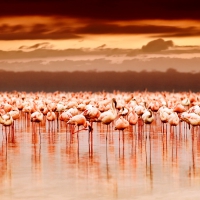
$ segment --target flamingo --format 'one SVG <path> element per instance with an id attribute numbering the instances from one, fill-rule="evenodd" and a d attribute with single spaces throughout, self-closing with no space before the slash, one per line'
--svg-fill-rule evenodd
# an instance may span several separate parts
<path id="1" fill-rule="evenodd" d="M 43 119 L 43 115 L 40 111 L 36 111 L 32 113 L 31 116 L 31 122 L 33 122 L 40 123 Z"/>
<path id="2" fill-rule="evenodd" d="M 151 124 L 153 122 L 154 118 L 154 117 L 151 110 L 149 109 L 147 110 L 142 114 L 142 118 L 145 124 Z"/>
<path id="3" fill-rule="evenodd" d="M 53 112 L 51 108 L 50 109 L 47 113 L 47 115 L 46 119 L 48 120 L 49 124 L 49 130 L 50 128 L 50 122 L 54 123 L 56 119 L 56 115 L 55 112 Z"/>
<path id="4" fill-rule="evenodd" d="M 169 123 L 170 124 L 170 128 L 173 126 L 177 126 L 179 124 L 180 120 L 177 113 L 176 112 L 172 112 L 169 116 L 168 124 Z"/>
<path id="5" fill-rule="evenodd" d="M 70 121 L 69 120 L 72 116 L 72 114 L 66 111 L 64 111 L 59 117 L 60 120 L 66 122 Z"/>
<path id="6" fill-rule="evenodd" d="M 113 98 L 111 102 L 111 108 L 109 110 L 102 113 L 100 115 L 98 119 L 100 121 L 102 122 L 100 123 L 107 125 L 107 131 L 108 133 L 108 125 L 116 119 L 117 115 L 117 108 L 116 110 L 117 103 L 115 98 Z M 106 141 L 107 139 L 107 133 L 106 134 Z"/>
<path id="7" fill-rule="evenodd" d="M 190 104 L 190 100 L 188 98 L 184 98 L 181 102 L 181 103 L 184 107 L 188 108 Z"/>
<path id="8" fill-rule="evenodd" d="M 148 106 L 148 108 L 152 110 L 153 112 L 157 112 L 159 110 L 160 106 L 159 102 L 154 99 L 153 98 L 153 102 L 152 100 Z"/>
<path id="9" fill-rule="evenodd" d="M 77 115 L 79 113 L 78 109 L 74 106 L 73 107 L 67 110 L 67 112 L 71 114 L 73 116 Z"/>
<path id="10" fill-rule="evenodd" d="M 36 111 L 32 113 L 31 116 L 31 122 L 34 123 L 38 123 L 39 124 L 39 128 L 40 142 L 41 140 L 40 125 L 40 121 L 41 123 L 43 119 L 43 115 L 40 111 Z"/>
<path id="11" fill-rule="evenodd" d="M 163 106 L 160 107 L 158 111 L 160 119 L 163 124 L 163 133 L 164 131 L 164 124 L 166 123 L 167 126 L 167 122 L 168 124 L 170 114 L 174 111 L 173 110 L 168 108 L 164 103 Z M 166 128 L 167 130 L 167 127 Z"/>
<path id="12" fill-rule="evenodd" d="M 15 107 L 9 112 L 13 119 L 13 129 L 15 125 L 15 120 L 19 119 L 20 117 L 20 113 L 18 108 L 16 107 Z"/>
<path id="13" fill-rule="evenodd" d="M 88 105 L 86 109 L 83 113 L 83 114 L 86 118 L 86 119 L 90 121 L 91 125 L 91 127 L 92 129 L 92 125 L 94 121 L 98 121 L 97 120 L 100 116 L 101 113 L 100 113 L 99 109 L 91 105 L 90 106 Z"/>
<path id="14" fill-rule="evenodd" d="M 198 114 L 194 113 L 183 112 L 181 115 L 180 119 L 188 123 L 189 125 L 196 126 L 200 125 L 200 116 Z"/>
<path id="15" fill-rule="evenodd" d="M 195 105 L 191 107 L 190 107 L 188 111 L 188 113 L 195 113 L 199 115 L 200 115 L 200 106 L 199 105 Z"/>
<path id="16" fill-rule="evenodd" d="M 1 115 L 6 114 L 5 110 L 3 109 L 3 105 L 1 103 L 0 108 L 0 114 L 3 114 Z"/>
<path id="17" fill-rule="evenodd" d="M 132 110 L 128 115 L 128 120 L 130 125 L 136 125 L 138 121 L 138 116 L 134 110 Z"/>
<path id="18" fill-rule="evenodd" d="M 13 123 L 13 119 L 10 113 L 7 113 L 3 115 L 1 113 L 0 116 L 0 123 L 4 126 L 11 126 Z"/>
<path id="19" fill-rule="evenodd" d="M 141 104 L 135 106 L 134 110 L 139 117 L 141 117 L 145 111 L 146 109 L 146 104 L 147 103 L 144 102 L 140 103 Z"/>
<path id="20" fill-rule="evenodd" d="M 64 111 L 66 108 L 66 106 L 64 102 L 58 102 L 56 105 L 56 109 L 57 123 L 57 130 L 59 127 L 58 119 L 60 119 L 60 113 Z"/>
<path id="21" fill-rule="evenodd" d="M 22 110 L 23 108 L 23 103 L 22 99 L 18 99 L 17 101 L 16 99 L 16 105 L 19 110 Z"/>
<path id="22" fill-rule="evenodd" d="M 2 124 L 5 128 L 6 130 L 6 127 L 9 127 L 13 125 L 13 119 L 10 113 L 7 113 L 3 115 L 0 113 L 0 124 Z M 7 140 L 7 131 L 6 133 L 6 142 Z M 13 131 L 12 134 L 14 134 Z"/>
<path id="23" fill-rule="evenodd" d="M 3 106 L 3 108 L 7 114 L 9 112 L 12 110 L 12 105 L 11 105 L 7 103 L 6 102 Z"/>
<path id="24" fill-rule="evenodd" d="M 163 110 L 162 109 L 159 113 L 160 119 L 163 124 L 163 132 L 164 130 L 164 124 L 168 122 L 169 119 L 169 115 L 171 115 L 167 112 Z"/>
<path id="25" fill-rule="evenodd" d="M 135 98 L 133 98 L 128 104 L 130 108 L 131 106 L 134 110 L 135 106 L 137 106 L 137 102 Z"/>
<path id="26" fill-rule="evenodd" d="M 119 130 L 119 142 L 120 140 L 120 129 L 122 131 L 123 135 L 123 142 L 124 140 L 124 129 L 126 129 L 129 125 L 129 123 L 126 119 L 121 116 L 115 121 L 115 128 L 113 129 L 118 130 Z"/>
<path id="27" fill-rule="evenodd" d="M 121 116 L 116 120 L 115 125 L 115 130 L 122 130 L 122 131 L 128 127 L 129 126 L 129 122 Z"/>
<path id="28" fill-rule="evenodd" d="M 181 113 L 186 111 L 186 109 L 181 103 L 177 103 L 174 107 L 173 110 L 174 112 Z"/>
<path id="29" fill-rule="evenodd" d="M 151 124 L 154 120 L 154 117 L 152 111 L 149 109 L 147 109 L 142 115 L 142 119 L 145 124 L 149 124 L 150 125 L 149 138 L 150 136 L 151 128 Z"/>
<path id="30" fill-rule="evenodd" d="M 84 111 L 86 108 L 86 104 L 82 103 L 78 105 L 77 108 L 79 111 Z"/>
<path id="31" fill-rule="evenodd" d="M 117 116 L 117 112 L 116 107 L 117 103 L 115 98 L 113 98 L 111 104 L 111 108 L 109 110 L 102 113 L 100 115 L 98 119 L 99 120 L 104 124 L 108 125 L 115 120 Z"/>
<path id="32" fill-rule="evenodd" d="M 77 101 L 76 100 L 72 100 L 70 101 L 69 101 L 66 107 L 68 109 L 72 108 L 76 108 L 78 105 Z"/>
<path id="33" fill-rule="evenodd" d="M 118 114 L 122 116 L 127 116 L 129 112 L 129 109 L 127 107 L 123 106 L 122 107 L 119 112 Z"/>
<path id="34" fill-rule="evenodd" d="M 74 125 L 74 127 L 72 131 L 71 132 L 72 134 L 76 133 L 75 130 L 76 127 L 78 127 L 77 136 L 78 139 L 78 135 L 79 131 L 83 130 L 87 130 L 87 126 L 89 130 L 89 135 L 91 131 L 91 126 L 89 122 L 88 122 L 83 114 L 79 114 L 77 115 L 76 115 L 70 118 L 68 122 L 67 123 L 67 124 Z M 83 129 L 79 130 L 80 125 L 81 126 L 83 126 Z M 89 136 L 88 139 L 89 141 Z"/>
<path id="35" fill-rule="evenodd" d="M 59 114 L 62 110 L 63 112 L 66 108 L 66 107 L 63 102 L 59 102 L 59 104 L 58 102 L 56 106 L 56 110 Z"/>

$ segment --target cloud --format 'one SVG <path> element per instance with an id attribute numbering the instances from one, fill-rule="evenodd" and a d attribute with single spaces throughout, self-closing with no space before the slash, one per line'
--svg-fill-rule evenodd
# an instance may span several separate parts
<path id="1" fill-rule="evenodd" d="M 92 58 L 96 56 L 106 57 L 107 56 L 124 55 L 129 54 L 127 53 L 131 51 L 128 49 L 115 49 L 107 48 L 103 45 L 97 48 L 91 49 L 86 49 L 82 48 L 78 49 L 67 49 L 63 50 L 51 49 L 47 48 L 53 46 L 51 44 L 47 44 L 47 46 L 42 46 L 43 43 L 38 43 L 31 46 L 21 46 L 19 47 L 20 49 L 16 51 L 4 51 L 0 50 L 0 60 L 9 60 L 11 61 L 15 59 L 37 59 L 46 58 L 44 59 L 60 57 L 61 58 L 73 56 L 81 57 L 85 56 L 87 59 L 91 57 Z M 32 48 L 37 46 L 42 47 L 48 47 L 46 48 L 38 48 L 34 49 Z M 27 49 L 32 51 L 24 51 L 22 50 L 27 50 Z M 132 53 L 135 50 L 131 50 Z"/>
<path id="2" fill-rule="evenodd" d="M 66 58 L 73 57 L 85 59 L 92 59 L 101 57 L 112 59 L 112 56 L 118 62 L 117 57 L 121 59 L 124 57 L 128 57 L 129 60 L 132 57 L 142 57 L 146 56 L 151 57 L 156 55 L 157 57 L 166 56 L 181 57 L 181 58 L 187 54 L 187 58 L 200 57 L 200 46 L 173 46 L 173 48 L 168 48 L 173 45 L 173 41 L 165 41 L 163 39 L 159 39 L 151 41 L 146 45 L 145 45 L 140 49 L 130 49 L 110 48 L 106 48 L 107 44 L 103 44 L 95 48 L 88 48 L 70 49 L 66 49 L 62 50 L 54 49 L 52 44 L 47 42 L 41 43 L 36 43 L 30 46 L 26 46 L 24 45 L 19 47 L 18 50 L 4 51 L 0 50 L 0 60 L 10 60 L 11 63 L 13 60 L 34 59 L 34 60 L 43 59 L 49 60 L 56 58 L 62 58 L 60 59 Z"/>
<path id="3" fill-rule="evenodd" d="M 143 34 L 151 34 L 151 37 L 160 36 L 169 37 L 200 36 L 200 28 L 194 26 L 186 27 L 182 27 L 167 25 L 150 25 L 152 24 L 146 25 L 121 25 L 104 22 L 96 22 L 92 20 L 83 22 L 82 24 L 80 20 L 76 25 L 62 22 L 57 23 L 54 21 L 45 24 L 41 23 L 11 25 L 7 24 L 0 24 L 0 40 L 25 40 L 30 39 L 28 40 L 41 39 L 79 39 L 79 43 L 84 40 L 84 35 L 93 34 L 136 34 L 134 35 Z"/>
<path id="4" fill-rule="evenodd" d="M 176 26 L 164 25 L 120 25 L 108 23 L 104 23 L 90 22 L 90 24 L 86 24 L 86 25 L 79 28 L 74 29 L 74 33 L 83 34 L 168 34 L 169 36 L 172 34 L 181 34 L 190 32 L 194 32 L 198 34 L 199 34 L 200 30 L 197 28 L 193 26 L 194 27 L 187 27 L 185 28 Z"/>
<path id="5" fill-rule="evenodd" d="M 0 27 L 0 40 L 26 40 L 45 39 L 82 39 L 82 37 L 71 31 L 68 26 L 57 27 L 56 28 L 54 24 L 31 24 L 27 26 L 28 25 L 16 25 L 2 24 Z"/>
<path id="6" fill-rule="evenodd" d="M 155 52 L 159 52 L 163 50 L 167 50 L 169 47 L 173 47 L 174 46 L 173 41 L 169 40 L 170 41 L 165 41 L 162 39 L 158 39 L 151 41 L 148 43 L 147 44 L 147 45 L 142 46 L 142 51 L 148 53 Z"/>
<path id="7" fill-rule="evenodd" d="M 20 50 L 26 50 L 41 49 L 49 49 L 53 47 L 50 43 L 46 42 L 42 42 L 44 43 L 38 43 L 31 46 L 26 46 L 24 45 L 19 47 Z"/>
<path id="8" fill-rule="evenodd" d="M 0 16 L 28 16 L 32 15 L 39 16 L 61 16 L 77 18 L 81 18 L 100 19 L 112 21 L 119 20 L 151 19 L 200 19 L 199 10 L 199 1 L 197 0 L 184 1 L 180 0 L 173 1 L 171 0 L 145 0 L 141 1 L 119 0 L 112 0 L 108 1 L 104 0 L 94 0 L 96 1 L 88 0 L 75 0 L 71 1 L 53 0 L 42 0 L 38 1 L 30 0 L 29 1 L 21 0 L 16 1 L 14 0 L 9 0 L 1 2 L 1 9 Z"/>
<path id="9" fill-rule="evenodd" d="M 188 26 L 190 27 L 181 28 L 177 27 L 173 27 L 178 29 L 175 30 L 171 29 L 172 31 L 167 32 L 156 35 L 156 37 L 187 37 L 200 36 L 200 30 L 199 26 Z M 155 37 L 154 35 L 153 37 Z"/>
<path id="10" fill-rule="evenodd" d="M 107 46 L 106 45 L 106 44 L 104 44 L 99 46 L 95 49 L 101 49 Z"/>

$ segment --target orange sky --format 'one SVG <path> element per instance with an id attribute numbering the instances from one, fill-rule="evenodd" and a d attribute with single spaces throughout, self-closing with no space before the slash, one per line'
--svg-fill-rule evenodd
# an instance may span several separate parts
<path id="1" fill-rule="evenodd" d="M 76 0 L 72 1 L 50 0 L 31 0 L 27 1 L 23 0 L 9 0 L 1 2 L 0 23 L 0 69 L 18 71 L 37 69 L 56 71 L 57 70 L 76 70 L 80 68 L 82 70 L 140 70 L 158 70 L 165 71 L 171 67 L 178 70 L 186 72 L 189 70 L 195 72 L 199 70 L 198 61 L 196 58 L 200 58 L 200 2 L 196 0 L 146 0 L 142 1 L 118 0 L 112 0 L 108 1 L 102 0 Z M 34 61 L 40 62 L 35 66 Z M 22 61 L 28 63 L 21 65 Z"/>
<path id="2" fill-rule="evenodd" d="M 50 44 L 48 48 L 60 49 L 75 48 L 96 48 L 102 45 L 108 48 L 140 48 L 151 40 L 158 38 L 162 38 L 166 40 L 172 40 L 175 45 L 182 46 L 194 45 L 200 46 L 200 24 L 198 20 L 160 20 L 156 19 L 152 20 L 129 20 L 103 21 L 101 20 L 95 21 L 91 19 L 86 19 L 66 18 L 47 16 L 9 16 L 5 17 L 0 17 L 0 31 L 1 29 L 0 37 L 1 45 L 0 50 L 16 50 L 21 46 L 31 46 L 38 43 L 47 42 Z"/>

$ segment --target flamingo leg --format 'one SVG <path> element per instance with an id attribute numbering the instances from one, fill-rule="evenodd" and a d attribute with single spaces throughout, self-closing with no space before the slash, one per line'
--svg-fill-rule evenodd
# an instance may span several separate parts
<path id="1" fill-rule="evenodd" d="M 40 126 L 40 122 L 39 125 L 39 130 L 40 142 L 41 144 L 41 135 Z"/>
<path id="2" fill-rule="evenodd" d="M 106 142 L 107 140 L 108 131 L 108 127 L 107 125 L 106 137 Z"/>

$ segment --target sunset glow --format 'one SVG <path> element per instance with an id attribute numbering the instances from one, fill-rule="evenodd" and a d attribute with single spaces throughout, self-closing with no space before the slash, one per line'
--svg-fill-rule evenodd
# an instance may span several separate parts
<path id="1" fill-rule="evenodd" d="M 0 2 L 0 189 L 1 200 L 61 200 L 65 199 L 82 200 L 148 200 L 175 200 L 195 200 L 200 199 L 200 81 L 200 0 L 145 0 L 141 1 L 125 0 L 4 0 Z"/>
<path id="2" fill-rule="evenodd" d="M 101 71 L 151 71 L 155 70 L 165 72 L 170 68 L 183 72 L 194 72 L 196 73 L 200 71 L 198 63 L 200 58 L 200 20 L 198 8 L 198 4 L 195 0 L 191 3 L 181 2 L 160 1 L 156 0 L 149 2 L 148 0 L 144 3 L 128 1 L 120 1 L 107 3 L 100 1 L 91 2 L 90 0 L 83 1 L 75 0 L 74 2 L 50 1 L 43 0 L 38 2 L 30 1 L 28 2 L 22 1 L 17 2 L 10 0 L 11 6 L 4 2 L 1 6 L 3 11 L 0 14 L 0 69 L 8 71 L 27 71 L 31 70 L 38 71 L 75 71 L 79 70 L 84 71 L 92 70 Z M 37 60 L 37 64 L 33 63 Z"/>
<path id="3" fill-rule="evenodd" d="M 112 21 L 100 20 L 95 20 L 87 18 L 77 18 L 49 16 L 14 16 L 10 17 L 0 17 L 0 27 L 1 31 L 0 35 L 1 45 L 0 50 L 17 50 L 21 45 L 30 46 L 38 43 L 47 42 L 51 44 L 48 48 L 62 49 L 71 48 L 96 48 L 102 45 L 108 48 L 121 48 L 130 49 L 140 48 L 144 45 L 155 38 L 162 38 L 167 40 L 169 39 L 173 41 L 175 45 L 182 46 L 189 46 L 200 45 L 200 26 L 197 20 L 160 20 L 156 19 L 152 20 L 128 20 L 124 21 L 120 20 Z"/>
<path id="4" fill-rule="evenodd" d="M 0 49 L 6 51 L 13 50 L 17 50 L 22 46 L 31 46 L 35 44 L 40 43 L 46 42 L 50 45 L 46 48 L 55 49 L 64 49 L 73 48 L 77 49 L 82 48 L 97 48 L 103 45 L 107 48 L 111 48 L 134 49 L 140 48 L 144 45 L 154 39 L 150 36 L 142 35 L 135 36 L 129 35 L 116 35 L 112 36 L 96 35 L 85 35 L 84 39 L 58 40 L 48 40 L 50 39 L 42 40 L 23 40 L 1 41 L 1 45 Z M 175 45 L 180 46 L 200 46 L 200 35 L 199 37 L 183 38 L 171 38 L 169 39 L 173 40 Z"/>

